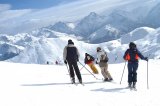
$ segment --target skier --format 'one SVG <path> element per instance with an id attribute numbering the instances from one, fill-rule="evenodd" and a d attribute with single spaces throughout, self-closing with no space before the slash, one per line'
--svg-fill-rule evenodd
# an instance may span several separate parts
<path id="1" fill-rule="evenodd" d="M 69 67 L 70 73 L 69 73 L 73 84 L 74 82 L 75 84 L 75 77 L 74 70 L 76 74 L 80 84 L 81 82 L 82 84 L 82 79 L 81 74 L 79 70 L 79 68 L 77 64 L 77 61 L 79 61 L 79 56 L 80 56 L 77 48 L 76 47 L 75 45 L 74 47 L 74 42 L 70 39 L 68 40 L 68 44 L 69 45 L 65 46 L 63 53 L 63 57 L 65 65 L 66 64 L 68 63 Z"/>
<path id="2" fill-rule="evenodd" d="M 86 64 L 90 67 L 94 74 L 98 74 L 98 71 L 94 64 L 94 59 L 95 61 L 94 57 L 87 53 L 85 53 L 85 57 L 84 62 Z"/>
<path id="3" fill-rule="evenodd" d="M 57 66 L 59 64 L 57 60 L 56 59 L 55 63 Z"/>
<path id="4" fill-rule="evenodd" d="M 108 70 L 108 57 L 106 52 L 102 49 L 100 48 L 102 47 L 97 47 L 97 62 L 99 65 L 101 69 L 101 72 L 104 78 L 104 81 L 112 81 L 113 79 L 110 74 Z"/>
<path id="5" fill-rule="evenodd" d="M 130 49 L 127 49 L 123 57 L 127 62 L 128 60 L 128 87 L 131 88 L 136 88 L 137 76 L 138 62 L 139 57 L 144 60 L 148 61 L 148 58 L 143 56 L 137 48 L 135 43 L 131 42 L 130 41 L 129 48 Z"/>

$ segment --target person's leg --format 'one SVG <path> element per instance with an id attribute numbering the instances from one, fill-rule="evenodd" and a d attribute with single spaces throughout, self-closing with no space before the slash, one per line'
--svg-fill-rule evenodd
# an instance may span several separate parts
<path id="1" fill-rule="evenodd" d="M 128 83 L 130 88 L 132 84 L 132 66 L 133 68 L 132 63 L 128 63 Z"/>
<path id="2" fill-rule="evenodd" d="M 91 69 L 92 70 L 94 74 L 98 74 L 98 70 L 97 69 L 93 63 L 89 63 L 91 64 L 88 64 Z"/>
<path id="3" fill-rule="evenodd" d="M 75 83 L 75 77 L 73 68 L 73 64 L 71 63 L 67 64 L 69 65 L 69 70 L 70 74 L 69 72 L 72 82 Z"/>
<path id="4" fill-rule="evenodd" d="M 109 80 L 113 80 L 113 79 L 109 71 L 108 70 L 108 64 L 106 65 L 104 70 L 106 74 L 109 79 Z"/>
<path id="5" fill-rule="evenodd" d="M 137 77 L 137 75 L 138 63 L 134 63 L 133 68 L 133 87 L 136 87 Z"/>
<path id="6" fill-rule="evenodd" d="M 104 78 L 104 81 L 108 81 L 108 77 L 105 72 L 105 67 L 100 67 L 101 69 L 101 73 Z"/>
<path id="7" fill-rule="evenodd" d="M 80 83 L 82 83 L 82 79 L 81 74 L 79 68 L 76 61 L 75 63 L 74 61 L 73 65 L 75 72 Z"/>

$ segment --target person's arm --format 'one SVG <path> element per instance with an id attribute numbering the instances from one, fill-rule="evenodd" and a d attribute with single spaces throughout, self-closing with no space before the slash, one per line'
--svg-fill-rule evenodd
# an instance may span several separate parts
<path id="1" fill-rule="evenodd" d="M 63 51 L 63 60 L 65 61 L 66 60 L 67 52 L 67 47 L 66 45 Z"/>
<path id="2" fill-rule="evenodd" d="M 77 55 L 77 61 L 79 61 L 80 54 L 79 53 L 78 49 L 76 47 Z"/>
<path id="3" fill-rule="evenodd" d="M 85 56 L 84 62 L 86 65 L 87 61 L 87 57 Z"/>
<path id="4" fill-rule="evenodd" d="M 101 62 L 100 61 L 100 58 L 101 54 L 99 51 L 97 54 L 97 63 Z"/>
<path id="5" fill-rule="evenodd" d="M 137 53 L 139 57 L 143 60 L 144 60 L 148 61 L 148 57 L 144 57 L 138 49 L 137 48 Z"/>
<path id="6" fill-rule="evenodd" d="M 128 49 L 127 49 L 124 54 L 123 59 L 126 60 L 126 57 L 128 53 Z"/>

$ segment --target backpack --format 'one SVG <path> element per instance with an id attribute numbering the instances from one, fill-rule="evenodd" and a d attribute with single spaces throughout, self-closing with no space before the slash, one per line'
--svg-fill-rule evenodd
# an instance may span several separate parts
<path id="1" fill-rule="evenodd" d="M 109 59 L 105 51 L 105 54 L 101 55 L 100 60 L 100 62 L 108 62 Z"/>
<path id="2" fill-rule="evenodd" d="M 91 60 L 94 61 L 96 59 L 94 57 L 90 55 Z"/>

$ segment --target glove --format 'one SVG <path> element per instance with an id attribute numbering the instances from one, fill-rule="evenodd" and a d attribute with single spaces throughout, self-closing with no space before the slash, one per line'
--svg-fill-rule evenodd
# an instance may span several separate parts
<path id="1" fill-rule="evenodd" d="M 67 64 L 67 61 L 65 59 L 64 63 Z"/>
<path id="2" fill-rule="evenodd" d="M 79 61 L 78 57 L 77 59 L 77 63 Z"/>
<path id="3" fill-rule="evenodd" d="M 144 60 L 148 61 L 148 57 L 145 57 Z"/>

